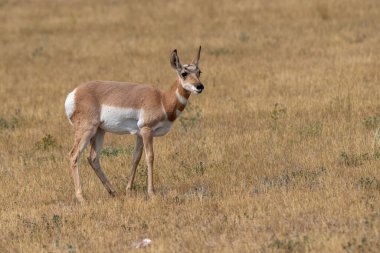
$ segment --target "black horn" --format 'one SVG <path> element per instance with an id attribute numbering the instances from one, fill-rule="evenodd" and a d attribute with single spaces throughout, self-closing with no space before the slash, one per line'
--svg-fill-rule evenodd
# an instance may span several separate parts
<path id="1" fill-rule="evenodd" d="M 200 57 L 201 47 L 200 45 L 199 48 L 199 49 L 196 56 L 194 58 L 192 62 L 192 64 L 196 65 L 197 67 L 198 65 Z"/>

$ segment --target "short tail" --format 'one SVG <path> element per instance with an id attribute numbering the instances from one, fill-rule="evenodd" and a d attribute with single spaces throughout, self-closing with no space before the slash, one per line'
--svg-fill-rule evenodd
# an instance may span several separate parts
<path id="1" fill-rule="evenodd" d="M 67 95 L 65 102 L 65 109 L 67 117 L 71 125 L 73 125 L 71 118 L 75 110 L 75 97 L 76 89 L 75 89 Z"/>

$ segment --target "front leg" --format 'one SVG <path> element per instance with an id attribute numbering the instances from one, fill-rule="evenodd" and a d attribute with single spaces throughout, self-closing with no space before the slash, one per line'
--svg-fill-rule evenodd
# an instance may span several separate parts
<path id="1" fill-rule="evenodd" d="M 136 171 L 142 155 L 143 147 L 143 141 L 141 136 L 136 135 L 136 142 L 132 159 L 133 160 L 132 163 L 131 170 L 128 182 L 126 189 L 127 193 L 132 190 L 134 178 L 135 178 Z"/>
<path id="2" fill-rule="evenodd" d="M 144 149 L 146 157 L 146 161 L 148 169 L 148 177 L 147 181 L 148 185 L 148 193 L 149 197 L 154 195 L 153 176 L 153 163 L 154 159 L 153 144 L 153 136 L 152 129 L 148 127 L 143 127 L 140 132 L 141 134 L 143 139 Z"/>

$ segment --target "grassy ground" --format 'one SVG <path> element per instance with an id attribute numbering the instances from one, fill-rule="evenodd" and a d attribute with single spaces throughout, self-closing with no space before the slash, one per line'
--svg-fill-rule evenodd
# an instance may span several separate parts
<path id="1" fill-rule="evenodd" d="M 0 6 L 0 213 L 0 252 L 126 252 L 133 243 L 148 237 L 153 243 L 142 252 L 380 252 L 380 151 L 373 146 L 375 130 L 380 126 L 380 2 L 373 0 L 310 1 L 296 0 L 274 1 L 137 1 L 1 1 Z M 166 90 L 175 79 L 175 73 L 170 69 L 169 58 L 172 49 L 177 48 L 182 63 L 189 63 L 201 43 L 203 48 L 201 63 L 205 93 L 190 98 L 191 103 L 168 135 L 155 140 L 156 161 L 154 173 L 158 196 L 152 200 L 146 198 L 146 170 L 143 159 L 138 171 L 135 194 L 124 196 L 134 140 L 131 136 L 106 135 L 102 166 L 119 194 L 111 199 L 84 159 L 80 171 L 87 205 L 79 206 L 73 200 L 74 186 L 70 175 L 68 155 L 73 141 L 73 132 L 65 116 L 63 104 L 67 93 L 80 83 L 92 80 L 114 80 L 152 83 Z"/>

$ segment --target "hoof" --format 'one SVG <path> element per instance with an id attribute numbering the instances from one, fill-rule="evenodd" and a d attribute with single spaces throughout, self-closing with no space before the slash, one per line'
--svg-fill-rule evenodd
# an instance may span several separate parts
<path id="1" fill-rule="evenodd" d="M 82 195 L 78 195 L 80 196 L 75 196 L 74 199 L 75 202 L 81 205 L 85 204 L 86 202 Z"/>
<path id="2" fill-rule="evenodd" d="M 149 198 L 154 198 L 156 195 L 154 191 L 149 191 L 148 194 Z"/>
<path id="3" fill-rule="evenodd" d="M 130 197 L 133 196 L 134 190 L 133 191 L 132 187 L 128 187 L 127 185 L 126 192 L 126 197 Z"/>
<path id="4" fill-rule="evenodd" d="M 108 193 L 109 193 L 111 197 L 115 197 L 116 195 L 116 191 L 114 190 L 109 190 Z"/>
<path id="5" fill-rule="evenodd" d="M 93 167 L 93 165 L 91 157 L 87 157 L 87 160 L 89 164 Z"/>

